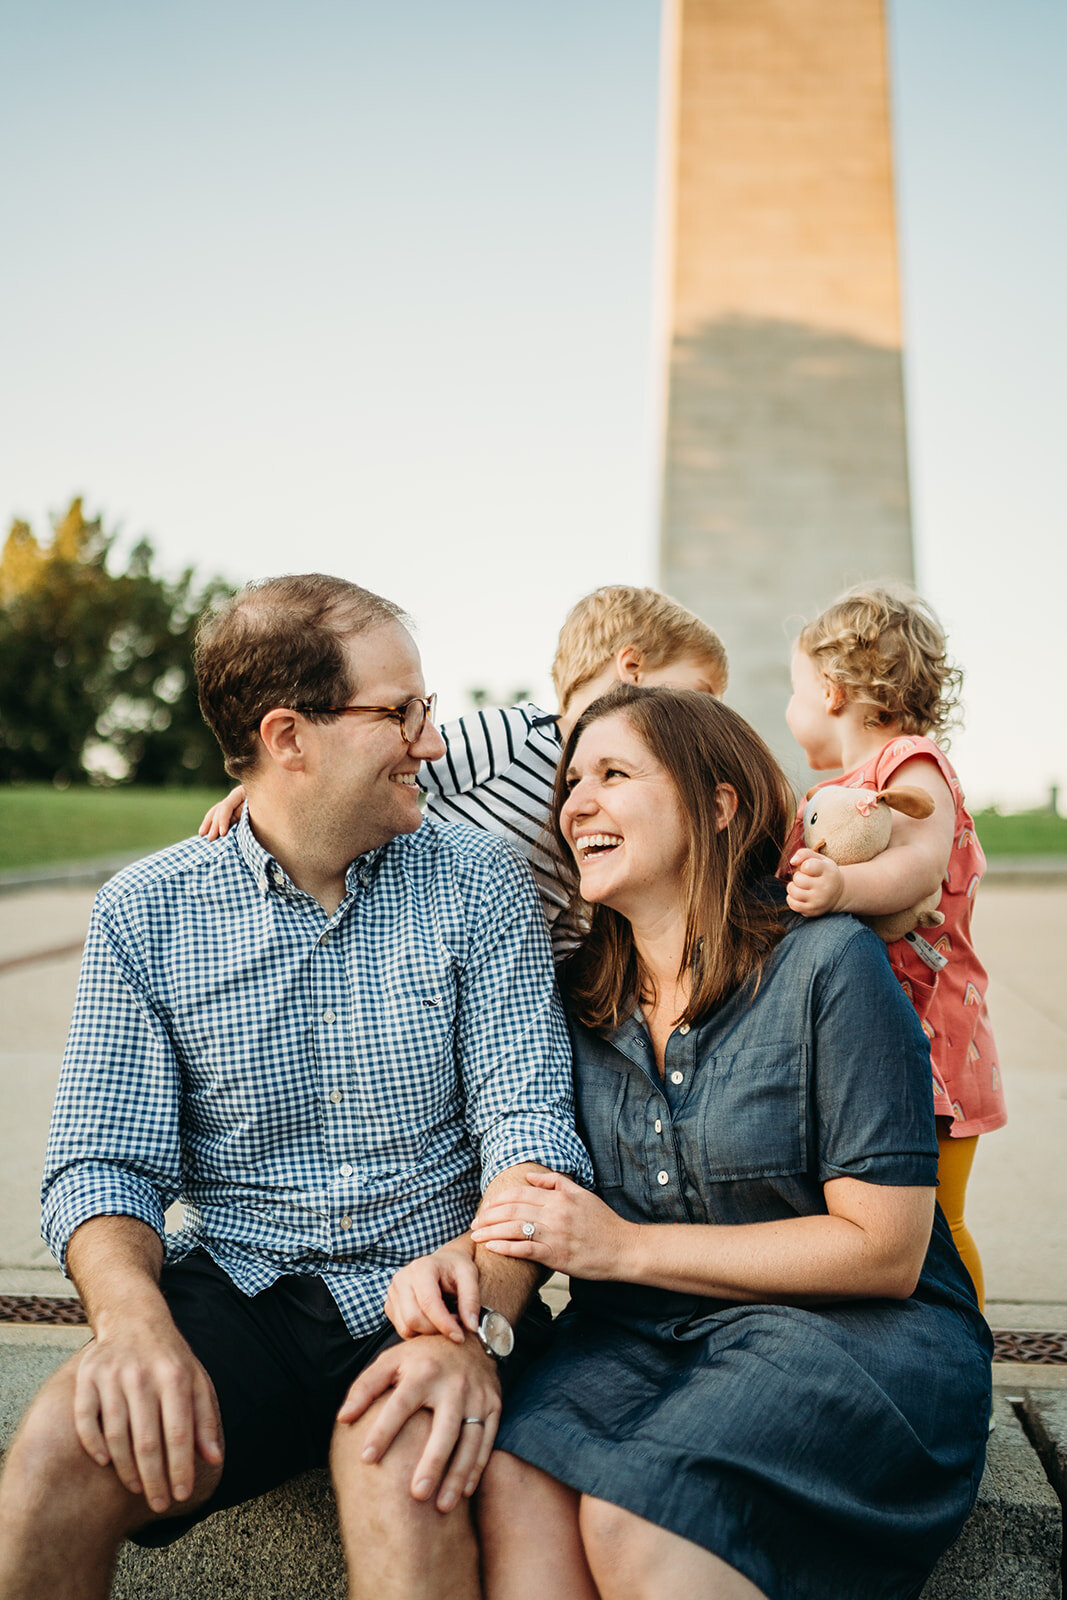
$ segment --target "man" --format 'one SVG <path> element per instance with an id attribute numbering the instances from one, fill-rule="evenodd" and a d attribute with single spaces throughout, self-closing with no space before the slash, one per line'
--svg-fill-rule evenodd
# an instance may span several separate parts
<path id="1" fill-rule="evenodd" d="M 469 1500 L 492 1446 L 501 1399 L 496 1362 L 535 1282 L 530 1268 L 475 1251 L 465 1233 L 483 1188 L 516 1182 L 531 1163 L 591 1176 L 571 1118 L 569 1058 L 534 888 L 507 846 L 469 831 L 419 823 L 417 768 L 442 753 L 416 650 L 395 605 L 342 580 L 311 575 L 252 586 L 200 630 L 196 666 L 203 710 L 249 800 L 240 824 L 219 844 L 191 839 L 127 870 L 100 891 L 93 915 L 48 1146 L 43 1231 L 83 1296 L 95 1338 L 44 1387 L 13 1444 L 0 1490 L 0 1597 L 104 1597 L 122 1537 L 161 1545 L 213 1510 L 249 1497 L 329 1456 L 353 1596 L 476 1596 L 479 1591 Z M 411 1259 L 441 1251 L 454 1265 L 459 1326 L 398 1342 L 381 1313 L 392 1274 Z M 185 1226 L 163 1246 L 163 1209 L 181 1195 Z M 484 1310 L 471 1297 L 479 1270 Z"/>

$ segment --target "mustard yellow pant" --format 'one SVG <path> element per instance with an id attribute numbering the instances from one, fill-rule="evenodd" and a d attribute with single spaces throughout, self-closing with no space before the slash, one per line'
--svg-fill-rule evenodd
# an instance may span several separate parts
<path id="1" fill-rule="evenodd" d="M 949 1225 L 954 1242 L 974 1285 L 980 1308 L 984 1309 L 984 1278 L 980 1256 L 964 1220 L 964 1209 L 966 1189 L 973 1163 L 978 1137 L 951 1138 L 948 1133 L 949 1119 L 938 1118 L 939 1161 L 938 1166 L 939 1187 L 937 1198 Z"/>

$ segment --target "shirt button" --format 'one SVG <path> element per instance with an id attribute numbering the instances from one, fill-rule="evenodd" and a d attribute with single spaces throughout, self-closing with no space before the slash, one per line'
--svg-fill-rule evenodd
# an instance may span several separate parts
<path id="1" fill-rule="evenodd" d="M 336 1019 L 336 1014 L 331 1010 L 327 1010 L 322 1013 L 322 1019 L 327 1023 L 333 1023 Z"/>
<path id="2" fill-rule="evenodd" d="M 346 1178 L 352 1176 L 354 1168 L 349 1164 L 345 1163 L 339 1167 L 340 1175 Z"/>
<path id="3" fill-rule="evenodd" d="M 687 1023 L 683 1023 L 678 1030 L 681 1035 L 687 1035 L 690 1031 L 690 1025 Z"/>
<path id="4" fill-rule="evenodd" d="M 341 1103 L 343 1096 L 342 1091 L 338 1089 L 335 1089 L 330 1092 L 329 1099 L 333 1104 L 337 1104 Z"/>
<path id="5" fill-rule="evenodd" d="M 329 931 L 327 930 L 320 935 L 319 944 L 325 944 L 329 942 L 330 936 Z"/>
<path id="6" fill-rule="evenodd" d="M 662 1132 L 662 1120 L 657 1118 L 654 1123 L 654 1129 L 657 1134 Z"/>
<path id="7" fill-rule="evenodd" d="M 667 1171 L 661 1170 L 657 1175 L 657 1181 L 662 1186 L 669 1184 L 669 1175 Z"/>
<path id="8" fill-rule="evenodd" d="M 684 1075 L 680 1070 L 675 1070 L 670 1075 L 672 1084 L 678 1085 L 684 1081 Z"/>
<path id="9" fill-rule="evenodd" d="M 343 1215 L 340 1219 L 340 1227 L 344 1230 L 350 1230 L 353 1224 L 352 1219 L 350 1215 Z"/>

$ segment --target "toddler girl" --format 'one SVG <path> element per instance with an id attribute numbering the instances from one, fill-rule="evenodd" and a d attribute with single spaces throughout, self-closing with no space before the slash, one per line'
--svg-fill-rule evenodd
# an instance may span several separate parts
<path id="1" fill-rule="evenodd" d="M 938 742 L 954 720 L 962 673 L 947 660 L 945 635 L 929 607 L 917 598 L 876 587 L 849 591 L 800 633 L 792 665 L 793 694 L 785 717 L 813 770 L 847 769 L 830 783 L 876 790 L 908 783 L 925 789 L 934 800 L 934 815 L 919 821 L 894 812 L 891 845 L 871 862 L 841 867 L 801 846 L 799 828 L 791 843 L 788 905 L 807 917 L 837 910 L 870 916 L 904 910 L 941 886 L 942 925 L 926 939 L 898 940 L 887 946 L 890 960 L 930 1040 L 939 1145 L 939 1200 L 982 1305 L 984 1289 L 980 1258 L 963 1220 L 964 1198 L 978 1135 L 1004 1125 L 1006 1116 L 996 1052 L 985 1002 L 987 978 L 971 944 L 970 909 L 986 864 L 957 777 Z"/>

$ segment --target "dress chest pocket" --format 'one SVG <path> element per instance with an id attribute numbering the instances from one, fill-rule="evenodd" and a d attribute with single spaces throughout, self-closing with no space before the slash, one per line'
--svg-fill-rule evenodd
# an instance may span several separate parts
<path id="1" fill-rule="evenodd" d="M 808 1091 L 810 1059 L 808 1045 L 794 1040 L 739 1049 L 735 1052 L 710 1055 L 702 1061 L 694 1083 L 697 1099 L 687 1107 L 686 1121 L 695 1112 L 699 1120 L 706 1175 L 715 1182 L 790 1175 L 805 1171 L 808 1163 Z"/>

